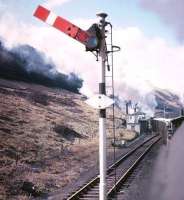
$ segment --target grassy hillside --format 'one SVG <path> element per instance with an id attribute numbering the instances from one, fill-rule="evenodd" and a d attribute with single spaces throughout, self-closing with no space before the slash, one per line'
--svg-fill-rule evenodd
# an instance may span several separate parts
<path id="1" fill-rule="evenodd" d="M 34 199 L 65 186 L 69 183 L 76 180 L 82 173 L 98 163 L 98 113 L 84 102 L 84 97 L 78 94 L 72 93 L 68 91 L 60 89 L 53 89 L 38 85 L 0 79 L 0 167 L 0 199 L 10 199 L 14 200 L 27 199 L 30 195 Z M 109 145 L 109 152 L 113 148 Z M 118 110 L 116 115 L 121 116 Z M 107 124 L 110 128 L 110 119 Z M 110 138 L 110 131 L 107 136 Z"/>
<path id="2" fill-rule="evenodd" d="M 171 92 L 167 90 L 159 89 L 158 89 L 154 91 L 154 93 L 157 104 L 155 112 L 155 115 L 160 117 L 164 117 L 164 109 L 165 111 L 165 116 L 169 118 L 176 117 L 180 115 L 181 113 L 182 104 L 180 99 L 178 95 Z"/>

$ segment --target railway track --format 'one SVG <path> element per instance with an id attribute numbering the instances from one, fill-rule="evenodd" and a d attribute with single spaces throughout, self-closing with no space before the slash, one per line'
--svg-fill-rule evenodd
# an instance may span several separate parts
<path id="1" fill-rule="evenodd" d="M 118 192 L 123 184 L 125 184 L 125 183 L 127 179 L 131 174 L 140 162 L 153 146 L 155 144 L 160 140 L 160 136 L 154 136 L 150 138 L 143 142 L 139 145 L 135 147 L 130 151 L 121 157 L 113 164 L 108 168 L 107 173 L 107 197 L 112 200 Z M 98 200 L 99 198 L 99 176 L 96 176 L 96 177 L 86 184 L 81 188 L 69 196 L 66 200 Z M 117 180 L 115 185 L 115 173 L 116 175 L 116 180 Z"/>

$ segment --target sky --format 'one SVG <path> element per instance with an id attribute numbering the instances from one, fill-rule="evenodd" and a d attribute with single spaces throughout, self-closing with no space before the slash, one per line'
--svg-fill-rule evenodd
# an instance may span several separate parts
<path id="1" fill-rule="evenodd" d="M 104 12 L 108 13 L 108 20 L 113 24 L 113 43 L 121 47 L 121 52 L 115 54 L 114 59 L 114 67 L 115 93 L 123 98 L 135 98 L 137 101 L 144 97 L 154 88 L 159 88 L 168 89 L 177 93 L 182 96 L 184 92 L 183 90 L 184 86 L 183 76 L 184 72 L 184 20 L 184 11 L 183 13 L 184 4 L 184 0 L 130 0 L 95 0 L 91 1 L 81 0 L 7 0 L 0 0 L 0 37 L 5 43 L 8 48 L 21 44 L 29 44 L 46 54 L 56 65 L 58 70 L 65 73 L 74 72 L 84 79 L 84 85 L 81 92 L 90 96 L 98 90 L 98 73 L 100 68 L 100 64 L 91 53 L 85 51 L 84 46 L 44 23 L 32 16 L 39 3 L 59 15 L 69 20 L 84 29 L 88 29 L 93 23 L 100 21 L 95 15 L 100 12 Z"/>

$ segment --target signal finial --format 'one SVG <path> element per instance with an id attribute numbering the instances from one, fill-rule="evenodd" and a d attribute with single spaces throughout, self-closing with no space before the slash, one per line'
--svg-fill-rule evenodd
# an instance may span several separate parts
<path id="1" fill-rule="evenodd" d="M 103 13 L 98 13 L 97 16 L 102 18 L 105 19 L 108 15 L 109 14 Z"/>

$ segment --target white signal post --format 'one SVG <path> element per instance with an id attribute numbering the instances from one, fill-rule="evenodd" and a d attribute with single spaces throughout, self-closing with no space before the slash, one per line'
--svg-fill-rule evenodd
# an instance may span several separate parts
<path id="1" fill-rule="evenodd" d="M 107 141 L 106 132 L 106 109 L 100 109 L 99 114 L 99 161 L 100 167 L 99 165 L 100 177 L 99 195 L 99 199 L 102 200 L 106 200 L 107 196 L 106 195 L 106 177 L 107 161 L 106 150 L 107 152 L 106 145 Z M 96 16 L 102 17 L 100 21 L 102 38 L 100 49 L 101 65 L 102 65 L 100 71 L 99 90 L 99 94 L 101 94 L 106 95 L 105 76 L 105 63 L 107 58 L 106 49 L 105 31 L 106 23 L 105 19 L 107 16 L 107 14 L 103 13 L 101 13 Z"/>
<path id="2" fill-rule="evenodd" d="M 85 45 L 89 51 L 93 51 L 96 47 L 99 51 L 99 55 L 101 58 L 101 63 L 99 85 L 99 94 L 86 101 L 86 103 L 99 110 L 99 162 L 100 166 L 99 167 L 100 175 L 99 200 L 107 200 L 106 189 L 106 172 L 107 168 L 106 161 L 106 139 L 107 141 L 106 132 L 106 108 L 112 105 L 114 102 L 113 100 L 106 96 L 105 75 L 105 71 L 107 58 L 106 37 L 105 32 L 105 28 L 108 24 L 106 21 L 107 14 L 103 13 L 96 15 L 101 18 L 99 26 L 100 35 L 101 35 L 100 39 L 98 38 L 100 43 L 99 46 L 91 45 L 91 41 L 95 37 L 89 33 L 91 32 L 85 31 L 73 24 L 67 20 L 54 14 L 54 13 L 47 9 L 42 6 L 38 6 L 38 7 L 34 13 L 34 16 L 46 23 L 50 25 L 81 43 Z"/>
<path id="3" fill-rule="evenodd" d="M 108 23 L 104 20 L 107 16 L 107 14 L 103 13 L 101 13 L 96 16 L 102 17 L 101 18 L 100 23 L 102 39 L 101 38 L 100 49 L 99 54 L 101 58 L 101 66 L 99 69 L 99 94 L 92 97 L 85 102 L 94 108 L 99 110 L 99 167 L 100 177 L 99 196 L 99 200 L 107 200 L 106 181 L 107 163 L 106 152 L 107 150 L 106 145 L 107 141 L 106 132 L 106 108 L 110 106 L 114 103 L 114 100 L 106 96 L 105 76 L 107 55 L 106 44 L 105 28 L 107 24 Z"/>

